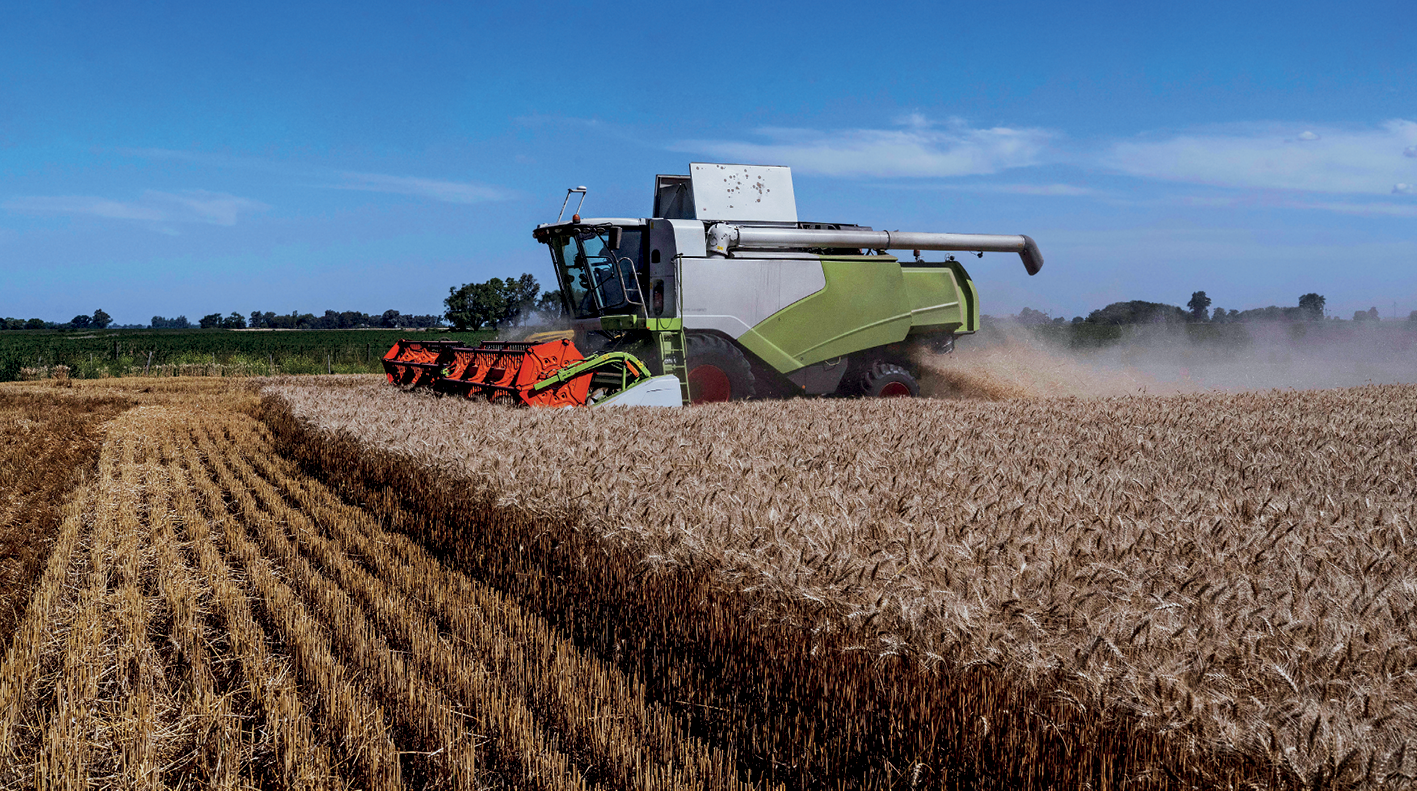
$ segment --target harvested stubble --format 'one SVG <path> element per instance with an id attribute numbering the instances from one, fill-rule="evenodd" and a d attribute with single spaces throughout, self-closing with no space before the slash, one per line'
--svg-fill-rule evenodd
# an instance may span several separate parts
<path id="1" fill-rule="evenodd" d="M 994 403 L 797 401 L 670 411 L 523 411 L 408 395 L 382 386 L 327 388 L 286 385 L 272 389 L 266 416 L 284 450 L 476 573 L 557 617 L 578 642 L 645 678 L 651 696 L 677 707 L 699 732 L 737 750 L 745 763 L 798 787 L 910 784 L 937 786 L 1221 785 L 1406 787 L 1417 769 L 1406 743 L 1417 733 L 1417 501 L 1417 387 L 1377 386 L 1346 390 Z"/>
<path id="2" fill-rule="evenodd" d="M 84 477 L 92 473 L 98 459 L 102 423 L 129 405 L 128 399 L 104 394 L 76 393 L 69 389 L 31 388 L 0 393 L 0 647 L 5 646 L 23 614 L 32 587 L 38 579 L 61 522 L 64 496 Z"/>
<path id="3" fill-rule="evenodd" d="M 239 390 L 202 387 L 185 397 L 179 390 L 134 394 L 145 404 L 112 421 L 94 481 L 73 492 L 55 548 L 19 633 L 0 669 L 0 786 L 383 788 L 422 786 L 568 789 L 740 789 L 735 755 L 693 739 L 666 710 L 648 703 L 641 683 L 578 649 L 543 620 L 437 561 L 414 542 L 386 531 L 375 515 L 349 505 L 287 462 L 272 457 L 269 433 L 245 413 L 254 401 Z"/>

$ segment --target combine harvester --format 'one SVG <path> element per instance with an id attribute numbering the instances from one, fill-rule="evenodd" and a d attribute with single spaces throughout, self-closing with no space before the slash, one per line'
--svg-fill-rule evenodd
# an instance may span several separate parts
<path id="1" fill-rule="evenodd" d="M 953 255 L 939 261 L 922 261 L 921 250 L 1018 253 L 1030 276 L 1042 269 L 1043 257 L 1029 236 L 879 231 L 855 225 L 798 221 L 790 168 L 694 163 L 689 176 L 657 175 L 652 218 L 581 218 L 586 188 L 569 189 L 557 222 L 537 226 L 533 238 L 549 246 L 571 331 L 534 335 L 526 342 L 486 342 L 472 348 L 453 341 L 399 341 L 382 359 L 391 382 L 470 397 L 507 398 L 528 406 L 682 405 L 760 397 L 821 396 L 914 396 L 920 393 L 911 353 L 916 346 L 950 352 L 957 337 L 978 330 L 979 302 L 971 277 Z M 580 199 L 570 221 L 562 221 L 572 195 Z M 888 250 L 913 250 L 913 261 L 887 255 Z"/>

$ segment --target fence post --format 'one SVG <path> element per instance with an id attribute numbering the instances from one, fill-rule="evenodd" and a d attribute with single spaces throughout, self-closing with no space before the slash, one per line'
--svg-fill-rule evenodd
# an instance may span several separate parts
<path id="1" fill-rule="evenodd" d="M 147 357 L 147 362 L 145 365 L 144 376 L 146 377 L 150 368 L 153 354 L 153 350 L 150 350 Z"/>

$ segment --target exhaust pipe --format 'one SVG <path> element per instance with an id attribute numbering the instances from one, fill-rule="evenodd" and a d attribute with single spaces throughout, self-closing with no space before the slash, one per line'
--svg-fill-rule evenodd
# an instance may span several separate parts
<path id="1" fill-rule="evenodd" d="M 860 248 L 882 250 L 926 250 L 972 252 L 1011 252 L 1019 255 L 1029 275 L 1036 275 L 1043 265 L 1043 258 L 1037 244 L 1027 235 L 964 234 L 850 230 L 803 229 L 730 225 L 726 223 L 716 223 L 709 228 L 706 243 L 710 256 L 725 257 L 733 249 L 754 250 L 813 248 Z"/>

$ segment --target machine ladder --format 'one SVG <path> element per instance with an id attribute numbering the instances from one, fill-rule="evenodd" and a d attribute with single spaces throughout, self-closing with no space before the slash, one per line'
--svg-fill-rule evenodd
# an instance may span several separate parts
<path id="1" fill-rule="evenodd" d="M 686 342 L 681 319 L 651 319 L 650 329 L 655 338 L 661 362 L 662 374 L 676 376 L 680 383 L 683 406 L 689 406 L 691 398 L 687 376 L 686 351 Z"/>

